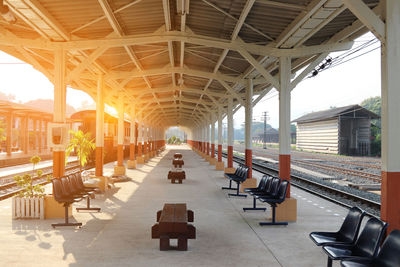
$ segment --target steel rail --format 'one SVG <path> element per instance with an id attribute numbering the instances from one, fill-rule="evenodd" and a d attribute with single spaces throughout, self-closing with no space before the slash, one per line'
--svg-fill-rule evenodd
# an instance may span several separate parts
<path id="1" fill-rule="evenodd" d="M 13 196 L 17 193 L 21 191 L 22 191 L 22 189 L 18 187 L 19 188 L 5 193 L 1 193 L 1 191 L 3 191 L 17 186 L 16 182 L 13 182 L 0 186 L 0 196 L 0 200 L 3 200 Z M 52 172 L 46 172 L 48 173 L 43 173 L 41 177 L 37 177 L 37 176 L 32 178 L 33 181 L 37 181 L 32 185 L 44 185 L 48 183 L 47 177 L 48 175 L 52 175 Z M 74 165 L 65 168 L 65 172 L 70 172 L 80 168 L 80 165 Z M 92 166 L 86 166 L 84 169 L 92 168 Z"/>

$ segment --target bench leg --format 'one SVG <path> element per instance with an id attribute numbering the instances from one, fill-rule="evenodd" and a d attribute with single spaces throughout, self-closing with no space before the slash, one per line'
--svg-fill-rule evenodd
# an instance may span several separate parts
<path id="1" fill-rule="evenodd" d="M 332 259 L 328 257 L 327 266 L 328 267 L 332 267 L 332 263 L 333 263 Z"/>
<path id="2" fill-rule="evenodd" d="M 253 197 L 253 207 L 251 208 L 243 208 L 243 211 L 254 210 L 260 210 L 264 211 L 267 209 L 265 208 L 257 208 L 256 205 L 256 199 L 257 198 Z"/>
<path id="3" fill-rule="evenodd" d="M 182 184 L 182 179 L 179 179 L 179 184 Z"/>
<path id="4" fill-rule="evenodd" d="M 260 226 L 269 225 L 288 225 L 288 222 L 276 222 L 275 218 L 276 216 L 275 212 L 276 204 L 273 204 L 272 207 L 273 216 L 272 217 L 272 222 L 260 222 L 259 224 Z"/>
<path id="5" fill-rule="evenodd" d="M 163 235 L 161 236 L 160 237 L 160 251 L 165 251 L 170 249 L 170 240 L 168 236 Z"/>
<path id="6" fill-rule="evenodd" d="M 66 205 L 64 205 L 65 209 L 65 222 L 63 223 L 55 223 L 51 224 L 53 228 L 60 226 L 76 226 L 81 227 L 82 225 L 82 223 L 71 223 L 69 222 L 68 209 L 69 205 L 64 204 Z"/>
<path id="7" fill-rule="evenodd" d="M 232 188 L 232 180 L 229 180 L 229 187 L 222 187 L 222 189 L 227 190 L 236 190 L 236 188 Z"/>
<path id="8" fill-rule="evenodd" d="M 240 183 L 237 183 L 237 188 L 235 189 L 237 192 L 235 194 L 231 193 L 228 194 L 228 196 L 244 197 L 248 197 L 247 196 L 246 194 L 240 194 L 239 191 Z"/>
<path id="9" fill-rule="evenodd" d="M 85 208 L 76 208 L 76 209 L 78 212 L 83 210 L 84 211 L 95 211 L 100 212 L 101 208 L 98 208 L 90 207 L 90 196 L 88 196 L 87 199 L 87 207 Z"/>
<path id="10" fill-rule="evenodd" d="M 186 251 L 187 249 L 187 237 L 183 236 L 179 237 L 178 238 L 178 247 L 177 249 L 181 251 Z"/>

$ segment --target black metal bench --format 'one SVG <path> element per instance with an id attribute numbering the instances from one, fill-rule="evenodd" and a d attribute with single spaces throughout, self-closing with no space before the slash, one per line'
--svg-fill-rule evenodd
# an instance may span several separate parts
<path id="1" fill-rule="evenodd" d="M 267 225 L 286 225 L 289 223 L 287 222 L 276 222 L 276 217 L 275 219 L 276 213 L 276 208 L 278 204 L 280 204 L 285 201 L 287 189 L 289 185 L 289 183 L 287 180 L 283 180 L 279 185 L 278 189 L 269 196 L 259 196 L 258 199 L 263 202 L 268 203 L 272 208 L 272 222 L 261 222 L 258 224 L 262 226 Z"/>
<path id="2" fill-rule="evenodd" d="M 387 237 L 384 242 L 377 256 L 373 258 L 365 258 L 349 260 L 341 260 L 341 267 L 385 267 L 400 266 L 400 230 L 393 230 Z"/>
<path id="3" fill-rule="evenodd" d="M 386 231 L 387 223 L 386 223 L 374 217 L 368 220 L 359 236 L 354 244 L 337 244 L 327 245 L 323 246 L 323 251 L 328 255 L 328 259 L 327 266 L 332 267 L 332 260 L 350 260 L 364 258 L 371 258 L 376 257 L 382 239 Z"/>
<path id="4" fill-rule="evenodd" d="M 318 246 L 333 244 L 352 244 L 355 242 L 358 235 L 362 220 L 365 215 L 365 211 L 364 211 L 357 207 L 352 207 L 349 211 L 344 220 L 340 228 L 337 232 L 313 232 L 309 234 L 310 239 Z"/>
<path id="5" fill-rule="evenodd" d="M 77 208 L 77 211 L 86 210 L 99 212 L 101 208 L 95 208 L 90 206 L 90 198 L 94 197 L 94 193 L 96 190 L 96 188 L 85 187 L 82 180 L 81 173 L 73 173 L 67 176 L 56 178 L 52 180 L 53 190 L 53 194 L 56 201 L 64 205 L 65 209 L 65 222 L 52 224 L 53 228 L 60 226 L 77 226 L 81 227 L 82 223 L 70 223 L 69 221 L 68 208 L 72 203 L 80 201 L 85 198 L 87 199 L 87 207 L 83 208 Z"/>
<path id="6" fill-rule="evenodd" d="M 95 192 L 98 191 L 98 188 L 94 188 L 86 187 L 83 182 L 80 171 L 78 172 L 67 176 L 69 180 L 69 181 L 74 194 L 79 194 L 86 198 L 87 202 L 86 207 L 79 207 L 75 209 L 78 211 L 95 211 L 99 212 L 102 208 L 92 207 L 91 207 L 90 203 L 90 199 L 95 197 Z"/>
<path id="7" fill-rule="evenodd" d="M 53 178 L 52 181 L 54 199 L 63 205 L 65 209 L 65 219 L 64 223 L 53 223 L 52 226 L 54 228 L 58 226 L 76 226 L 81 227 L 83 223 L 70 223 L 69 220 L 68 208 L 72 203 L 77 202 L 82 200 L 82 197 L 77 197 L 72 195 L 69 191 L 69 185 L 65 184 L 68 182 L 64 179 Z"/>
<path id="8" fill-rule="evenodd" d="M 229 187 L 222 187 L 222 189 L 231 190 L 236 190 L 236 193 L 229 193 L 228 195 L 230 196 L 247 197 L 247 195 L 239 193 L 240 184 L 244 182 L 247 179 L 249 167 L 248 167 L 244 165 L 239 165 L 238 167 L 233 174 L 225 173 L 224 176 L 229 179 Z M 232 182 L 236 182 L 237 184 L 236 188 L 233 188 L 232 186 Z"/>
<path id="9" fill-rule="evenodd" d="M 264 211 L 267 209 L 265 208 L 257 208 L 256 205 L 256 196 L 260 194 L 264 194 L 271 186 L 271 182 L 272 184 L 273 177 L 268 175 L 264 175 L 261 179 L 257 187 L 258 188 L 246 188 L 245 187 L 244 192 L 249 194 L 253 196 L 253 207 L 249 208 L 245 207 L 244 209 L 243 207 L 243 211 L 254 210 L 260 210 Z"/>

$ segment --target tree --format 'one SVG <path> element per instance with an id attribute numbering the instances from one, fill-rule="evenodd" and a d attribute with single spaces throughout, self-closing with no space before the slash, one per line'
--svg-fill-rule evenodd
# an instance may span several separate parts
<path id="1" fill-rule="evenodd" d="M 381 154 L 381 120 L 379 119 L 373 119 L 375 120 L 371 120 L 371 138 L 372 136 L 371 145 L 371 154 L 376 156 L 380 156 Z M 372 97 L 365 100 L 361 102 L 361 106 L 378 115 L 381 116 L 381 97 L 379 96 L 375 96 L 377 97 Z"/>
<path id="2" fill-rule="evenodd" d="M 368 98 L 362 101 L 360 105 L 370 111 L 373 112 L 378 115 L 381 116 L 381 97 L 379 96 L 374 97 Z M 376 120 L 372 120 L 372 123 L 379 128 L 381 128 L 381 123 L 380 119 Z"/>
<path id="3" fill-rule="evenodd" d="M 65 163 L 67 163 L 67 159 L 69 155 L 70 155 L 72 151 L 76 151 L 77 156 L 80 164 L 80 168 L 82 171 L 82 169 L 87 163 L 90 156 L 92 152 L 95 148 L 94 138 L 91 139 L 91 135 L 90 132 L 86 133 L 84 133 L 80 130 L 76 131 L 70 130 L 70 133 L 72 136 L 69 141 L 69 143 L 66 149 L 66 156 Z"/>

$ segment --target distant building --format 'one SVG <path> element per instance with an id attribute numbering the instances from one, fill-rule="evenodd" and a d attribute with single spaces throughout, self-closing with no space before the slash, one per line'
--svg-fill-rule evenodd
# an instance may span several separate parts
<path id="1" fill-rule="evenodd" d="M 301 149 L 309 151 L 346 155 L 370 155 L 370 150 L 371 132 L 370 134 L 371 119 L 379 119 L 378 115 L 358 105 L 351 105 L 349 106 L 341 107 L 307 114 L 293 121 L 297 123 L 297 135 L 296 140 L 297 149 Z"/>
<path id="2" fill-rule="evenodd" d="M 265 138 L 265 142 L 268 143 L 279 143 L 279 132 L 277 129 L 271 128 L 267 128 L 266 131 Z M 253 142 L 258 143 L 263 143 L 264 141 L 264 133 L 261 133 L 253 137 Z M 296 132 L 291 132 L 291 143 L 294 144 L 296 143 Z"/>

